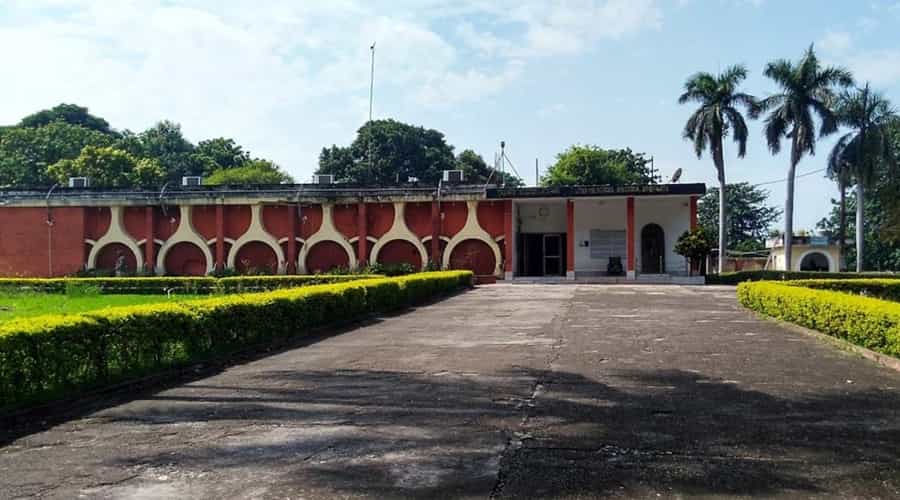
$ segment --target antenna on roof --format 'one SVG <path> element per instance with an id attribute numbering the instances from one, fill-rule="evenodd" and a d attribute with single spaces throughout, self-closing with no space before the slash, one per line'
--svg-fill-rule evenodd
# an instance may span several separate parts
<path id="1" fill-rule="evenodd" d="M 673 174 L 670 180 L 670 183 L 677 183 L 680 179 L 682 175 L 682 168 L 678 167 L 676 170 Z"/>

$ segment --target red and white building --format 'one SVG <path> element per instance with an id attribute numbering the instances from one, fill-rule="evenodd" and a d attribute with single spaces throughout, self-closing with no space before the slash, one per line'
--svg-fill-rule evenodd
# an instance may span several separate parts
<path id="1" fill-rule="evenodd" d="M 182 187 L 161 192 L 79 188 L 0 191 L 0 274 L 7 276 L 61 276 L 92 268 L 114 268 L 123 257 L 128 270 L 154 269 L 157 274 L 203 275 L 218 269 L 266 268 L 279 273 L 324 272 L 337 267 L 353 268 L 376 262 L 387 264 L 408 263 L 419 269 L 432 261 L 446 268 L 467 268 L 481 276 L 508 279 L 520 277 L 609 280 L 610 259 L 622 262 L 623 279 L 677 280 L 688 274 L 687 262 L 672 249 L 679 235 L 697 224 L 697 200 L 705 191 L 704 184 L 662 184 L 638 186 L 580 186 L 549 188 L 486 188 L 479 186 L 376 188 L 360 188 L 343 185 L 214 186 Z"/>

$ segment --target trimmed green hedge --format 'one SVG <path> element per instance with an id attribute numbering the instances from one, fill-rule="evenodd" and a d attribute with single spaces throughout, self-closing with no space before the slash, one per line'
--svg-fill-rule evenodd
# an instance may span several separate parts
<path id="1" fill-rule="evenodd" d="M 394 310 L 470 285 L 473 274 L 467 270 L 415 274 L 393 278 L 379 278 L 242 295 L 228 295 L 188 302 L 111 308 L 70 316 L 54 315 L 16 320 L 0 325 L 0 411 L 7 411 L 78 394 L 88 389 L 106 386 L 170 368 L 225 355 L 275 339 L 300 336 L 312 328 Z"/>
<path id="2" fill-rule="evenodd" d="M 377 275 L 322 275 L 242 276 L 221 278 L 209 277 L 155 277 L 69 278 L 36 279 L 26 278 L 0 278 L 0 289 L 4 288 L 33 291 L 45 293 L 65 293 L 67 287 L 72 285 L 96 288 L 101 294 L 164 294 L 169 291 L 196 294 L 248 292 L 264 291 L 312 285 L 344 282 L 381 277 Z"/>
<path id="3" fill-rule="evenodd" d="M 884 354 L 900 357 L 900 304 L 836 291 L 806 287 L 804 282 L 790 282 L 780 283 L 763 281 L 740 283 L 737 288 L 738 301 L 745 307 L 769 316 L 810 328 Z"/>
<path id="4" fill-rule="evenodd" d="M 775 281 L 821 279 L 900 279 L 900 274 L 880 273 L 852 273 L 848 272 L 838 273 L 825 272 L 793 271 L 752 270 L 706 275 L 706 284 L 735 285 L 742 282 L 753 281 Z"/>
<path id="5" fill-rule="evenodd" d="M 896 302 L 900 302 L 900 279 L 826 279 L 820 280 L 789 281 L 784 283 L 794 286 L 801 286 L 806 288 L 835 291 Z"/>

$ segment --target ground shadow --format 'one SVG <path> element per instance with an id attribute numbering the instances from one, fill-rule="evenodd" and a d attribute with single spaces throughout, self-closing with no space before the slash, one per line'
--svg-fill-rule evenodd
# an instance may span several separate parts
<path id="1" fill-rule="evenodd" d="M 192 423 L 215 428 L 215 440 L 205 430 L 187 431 L 181 438 L 191 445 L 162 444 L 151 451 L 122 451 L 105 456 L 105 466 L 131 467 L 173 464 L 179 469 L 219 471 L 223 476 L 238 477 L 250 470 L 275 471 L 277 485 L 302 484 L 306 491 L 331 491 L 346 495 L 448 497 L 482 494 L 509 498 L 629 494 L 637 497 L 657 491 L 694 495 L 769 495 L 788 492 L 805 495 L 828 494 L 832 485 L 872 484 L 874 497 L 898 487 L 900 393 L 874 390 L 809 393 L 794 398 L 778 397 L 692 372 L 676 370 L 610 371 L 610 385 L 572 373 L 521 368 L 489 376 L 448 373 L 413 373 L 355 370 L 316 371 L 294 370 L 259 371 L 237 383 L 208 379 L 149 397 L 147 401 L 104 412 L 99 417 L 113 426 L 138 426 L 151 435 L 163 428 L 186 429 Z"/>

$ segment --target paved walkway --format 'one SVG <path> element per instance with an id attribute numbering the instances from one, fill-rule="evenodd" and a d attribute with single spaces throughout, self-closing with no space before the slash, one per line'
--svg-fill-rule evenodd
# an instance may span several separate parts
<path id="1" fill-rule="evenodd" d="M 712 287 L 498 285 L 481 288 L 424 308 L 243 365 L 18 439 L 0 450 L 0 497 L 99 498 L 280 498 L 393 497 L 551 498 L 721 496 L 900 498 L 900 375 L 811 338 L 757 319 L 737 306 L 732 289 Z"/>

